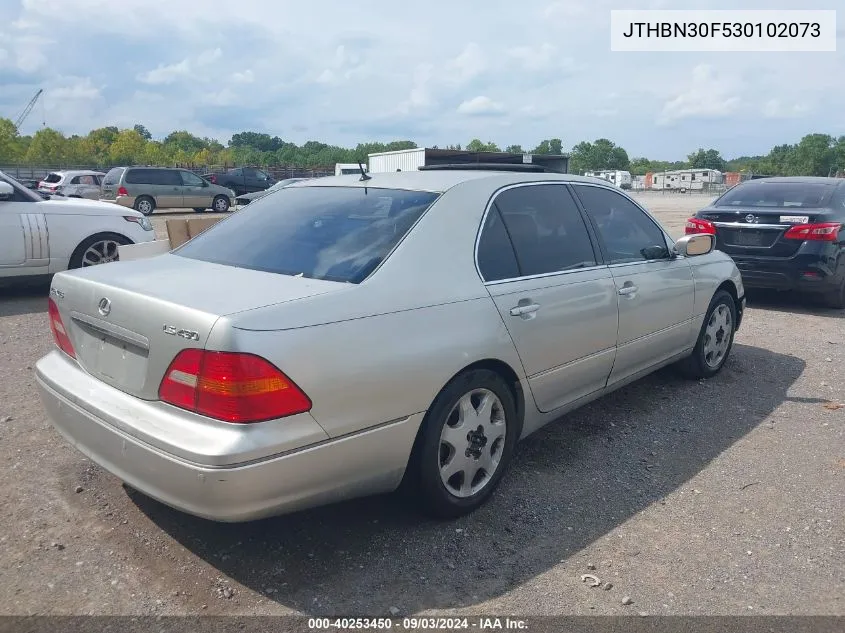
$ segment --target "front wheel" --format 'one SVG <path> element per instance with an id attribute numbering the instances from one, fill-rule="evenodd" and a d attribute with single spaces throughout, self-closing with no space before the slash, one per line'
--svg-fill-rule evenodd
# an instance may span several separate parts
<path id="1" fill-rule="evenodd" d="M 229 210 L 230 204 L 229 199 L 224 196 L 217 196 L 213 201 L 212 205 L 212 209 L 216 212 L 220 213 L 224 213 Z"/>
<path id="2" fill-rule="evenodd" d="M 495 491 L 511 457 L 521 428 L 513 395 L 507 384 L 497 373 L 484 369 L 464 372 L 451 381 L 439 394 L 423 421 L 419 443 L 410 467 L 417 484 L 415 488 L 429 514 L 441 518 L 454 518 L 473 511 L 485 503 Z"/>
<path id="3" fill-rule="evenodd" d="M 737 320 L 737 310 L 735 302 L 731 294 L 723 290 L 719 290 L 714 295 L 704 319 L 695 347 L 692 354 L 678 363 L 678 367 L 685 376 L 692 379 L 710 378 L 718 373 L 724 365 L 732 348 Z"/>
<path id="4" fill-rule="evenodd" d="M 131 244 L 132 242 L 123 236 L 114 234 L 99 234 L 88 238 L 78 245 L 71 257 L 69 263 L 69 269 L 74 269 L 118 261 L 118 246 Z"/>

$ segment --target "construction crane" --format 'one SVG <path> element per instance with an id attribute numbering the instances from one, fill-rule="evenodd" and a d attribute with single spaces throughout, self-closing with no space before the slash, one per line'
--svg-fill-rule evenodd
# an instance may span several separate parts
<path id="1" fill-rule="evenodd" d="M 36 104 L 39 98 L 43 92 L 43 89 L 39 89 L 32 98 L 19 116 L 15 122 L 16 129 L 20 130 L 21 126 L 32 110 Z"/>

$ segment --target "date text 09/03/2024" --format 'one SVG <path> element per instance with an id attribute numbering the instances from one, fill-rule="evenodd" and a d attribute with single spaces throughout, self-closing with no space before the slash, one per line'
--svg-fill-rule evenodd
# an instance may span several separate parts
<path id="1" fill-rule="evenodd" d="M 465 630 L 491 631 L 502 630 L 510 630 L 529 631 L 527 620 L 508 617 L 455 617 L 451 618 L 435 617 L 406 617 L 401 619 L 385 618 L 309 618 L 308 623 L 308 629 L 316 631 L 372 630 L 405 630 L 409 631 L 430 630 L 434 631 Z"/>

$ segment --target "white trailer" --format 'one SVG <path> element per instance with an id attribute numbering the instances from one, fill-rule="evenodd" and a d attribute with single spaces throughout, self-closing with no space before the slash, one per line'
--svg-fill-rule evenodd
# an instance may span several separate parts
<path id="1" fill-rule="evenodd" d="M 361 169 L 357 163 L 337 163 L 335 169 L 335 175 L 338 176 L 343 175 L 347 175 L 360 174 Z M 367 165 L 364 163 L 364 168 L 365 172 L 368 171 Z"/>
<path id="2" fill-rule="evenodd" d="M 417 171 L 419 167 L 426 165 L 426 148 L 417 148 L 415 149 L 401 150 L 369 154 L 368 158 L 370 173 L 380 173 L 400 171 Z"/>
<path id="3" fill-rule="evenodd" d="M 632 189 L 632 177 L 629 171 L 615 170 L 602 170 L 600 171 L 587 171 L 584 175 L 603 179 L 623 189 Z"/>

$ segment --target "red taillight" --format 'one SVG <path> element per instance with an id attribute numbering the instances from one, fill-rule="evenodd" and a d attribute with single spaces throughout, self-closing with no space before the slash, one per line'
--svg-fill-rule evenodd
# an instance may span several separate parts
<path id="1" fill-rule="evenodd" d="M 691 218 L 687 220 L 685 227 L 685 234 L 709 234 L 716 235 L 716 226 L 711 222 L 695 218 Z"/>
<path id="2" fill-rule="evenodd" d="M 50 322 L 50 326 L 56 345 L 65 353 L 72 358 L 76 358 L 74 349 L 63 323 L 57 306 L 51 297 L 48 301 L 48 311 Z"/>
<path id="3" fill-rule="evenodd" d="M 123 196 L 129 196 L 128 191 L 124 186 L 120 186 L 118 189 L 117 194 Z"/>
<path id="4" fill-rule="evenodd" d="M 819 223 L 817 224 L 803 224 L 793 226 L 786 231 L 784 238 L 788 239 L 820 241 L 838 241 L 838 233 L 841 227 L 841 223 Z"/>
<path id="5" fill-rule="evenodd" d="M 159 389 L 159 396 L 162 401 L 205 416 L 233 423 L 251 423 L 275 419 L 309 411 L 312 405 L 310 399 L 281 371 L 263 358 L 249 354 L 187 349 L 179 353 L 166 372 Z"/>

